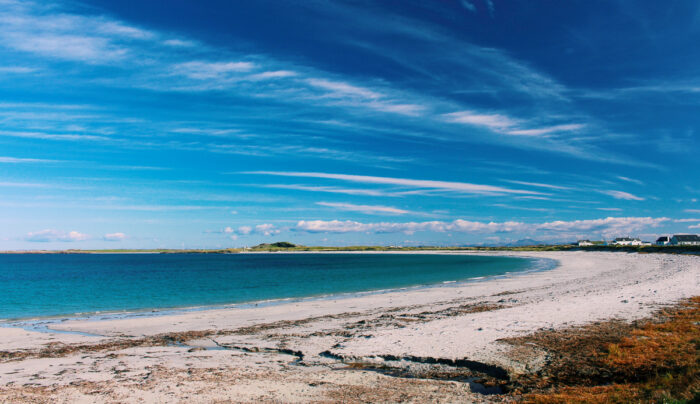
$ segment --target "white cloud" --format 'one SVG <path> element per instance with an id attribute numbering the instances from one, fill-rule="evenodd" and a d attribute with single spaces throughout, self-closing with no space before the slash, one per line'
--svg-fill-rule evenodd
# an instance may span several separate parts
<path id="1" fill-rule="evenodd" d="M 280 230 L 276 228 L 273 224 L 263 224 L 255 226 L 255 233 L 260 234 L 267 236 L 278 234 L 280 233 Z"/>
<path id="2" fill-rule="evenodd" d="M 134 39 L 151 39 L 156 36 L 153 32 L 127 25 L 123 23 L 115 21 L 105 21 L 98 25 L 98 31 L 102 33 L 119 37 L 124 37 Z"/>
<path id="3" fill-rule="evenodd" d="M 355 211 L 364 213 L 369 214 L 394 214 L 398 215 L 416 213 L 411 211 L 397 208 L 393 207 L 376 205 L 359 205 L 347 203 L 340 203 L 320 202 L 316 202 L 317 205 L 335 208 L 340 210 L 349 211 Z"/>
<path id="4" fill-rule="evenodd" d="M 36 242 L 53 242 L 57 241 L 64 242 L 71 242 L 88 240 L 89 236 L 76 231 L 71 231 L 67 233 L 51 229 L 46 229 L 40 231 L 28 233 L 25 237 L 25 241 Z"/>
<path id="5" fill-rule="evenodd" d="M 573 188 L 563 186 L 559 186 L 555 185 L 540 183 L 530 182 L 511 180 L 507 182 L 523 185 L 525 185 L 539 187 L 551 189 L 564 190 L 569 190 Z"/>
<path id="6" fill-rule="evenodd" d="M 109 141 L 110 137 L 90 135 L 66 134 L 56 134 L 32 131 L 8 131 L 0 130 L 0 136 L 23 138 L 50 140 L 75 141 L 82 141 L 86 140 L 93 141 Z"/>
<path id="7" fill-rule="evenodd" d="M 416 116 L 420 115 L 425 110 L 425 106 L 414 104 L 398 104 L 387 102 L 381 102 L 373 101 L 375 102 L 366 103 L 365 105 L 373 109 L 380 111 L 394 113 L 401 115 L 412 116 Z"/>
<path id="8" fill-rule="evenodd" d="M 241 61 L 231 62 L 212 62 L 192 61 L 178 64 L 173 67 L 174 72 L 191 78 L 201 80 L 226 78 L 232 73 L 239 73 L 249 71 L 256 67 L 254 63 Z"/>
<path id="9" fill-rule="evenodd" d="M 556 221 L 544 223 L 537 225 L 536 230 L 543 231 L 570 232 L 599 232 L 623 234 L 638 231 L 646 227 L 655 227 L 671 219 L 663 217 L 659 218 L 645 217 L 609 217 L 602 219 L 566 221 Z"/>
<path id="10" fill-rule="evenodd" d="M 227 227 L 222 231 L 217 231 L 214 233 L 220 233 L 229 234 L 232 240 L 237 239 L 237 236 L 242 236 L 254 234 L 268 236 L 278 234 L 282 231 L 272 224 L 261 224 L 254 226 L 241 226 L 236 229 L 231 227 Z"/>
<path id="11" fill-rule="evenodd" d="M 689 229 L 700 229 L 700 222 L 699 224 L 693 225 L 688 226 Z"/>
<path id="12" fill-rule="evenodd" d="M 24 74 L 33 73 L 37 71 L 38 70 L 37 68 L 21 66 L 4 66 L 0 67 L 0 73 L 13 74 Z"/>
<path id="13" fill-rule="evenodd" d="M 489 114 L 479 113 L 472 111 L 467 110 L 445 114 L 442 116 L 449 122 L 458 123 L 484 127 L 497 131 L 505 131 L 518 125 L 519 121 L 513 119 L 507 116 L 499 114 Z"/>
<path id="14" fill-rule="evenodd" d="M 582 124 L 565 124 L 561 125 L 556 125 L 542 128 L 528 129 L 519 129 L 506 132 L 511 135 L 532 136 L 540 136 L 553 133 L 562 132 L 568 132 L 577 131 L 584 128 L 586 126 Z"/>
<path id="15" fill-rule="evenodd" d="M 617 176 L 616 178 L 627 182 L 631 182 L 640 185 L 644 185 L 644 183 L 642 181 L 635 179 L 623 176 Z"/>
<path id="16" fill-rule="evenodd" d="M 47 184 L 33 183 L 29 183 L 9 182 L 0 182 L 0 187 L 10 187 L 31 188 L 40 188 L 49 187 L 51 186 Z"/>
<path id="17" fill-rule="evenodd" d="M 330 91 L 325 95 L 333 97 L 358 97 L 368 99 L 377 99 L 382 97 L 382 94 L 376 92 L 369 89 L 353 85 L 343 82 L 317 78 L 310 79 L 306 79 L 307 83 L 314 87 L 315 87 Z"/>
<path id="18" fill-rule="evenodd" d="M 312 186 L 288 184 L 265 184 L 260 187 L 271 188 L 299 190 L 314 192 L 337 193 L 351 195 L 380 196 L 388 196 L 392 197 L 401 195 L 401 192 L 386 192 L 381 190 L 367 189 L 361 189 L 345 188 L 325 186 Z"/>
<path id="19" fill-rule="evenodd" d="M 56 162 L 56 160 L 37 159 L 29 158 L 16 158 L 12 157 L 0 156 L 0 163 L 8 163 L 12 164 L 25 163 L 47 163 Z"/>
<path id="20" fill-rule="evenodd" d="M 538 128 L 527 128 L 526 123 L 522 120 L 513 118 L 506 115 L 495 113 L 486 113 L 469 110 L 465 110 L 451 113 L 443 114 L 442 118 L 448 122 L 471 125 L 486 128 L 496 133 L 519 136 L 540 136 L 563 132 L 575 132 L 582 129 L 587 125 L 581 124 L 565 124 L 555 125 Z"/>
<path id="21" fill-rule="evenodd" d="M 0 12 L 0 43 L 12 49 L 48 57 L 97 64 L 105 64 L 124 59 L 130 52 L 126 42 L 151 38 L 156 35 L 151 32 L 100 16 L 84 16 L 55 12 L 50 5 L 32 2 L 9 2 L 7 7 Z"/>
<path id="22" fill-rule="evenodd" d="M 317 220 L 309 221 L 299 221 L 293 230 L 316 233 L 323 232 L 337 233 L 360 232 L 385 233 L 396 233 L 400 232 L 410 234 L 420 231 L 447 232 L 449 231 L 464 232 L 510 232 L 524 229 L 527 225 L 517 222 L 493 223 L 495 222 L 488 223 L 468 221 L 459 219 L 451 222 L 436 221 L 420 222 L 394 223 L 387 222 L 373 223 L 364 223 L 352 221 L 340 221 L 336 220 L 328 221 Z"/>
<path id="23" fill-rule="evenodd" d="M 169 39 L 164 41 L 163 40 L 163 44 L 174 47 L 191 47 L 196 46 L 196 42 L 188 40 L 174 39 Z"/>
<path id="24" fill-rule="evenodd" d="M 125 239 L 126 237 L 127 236 L 123 233 L 119 232 L 115 233 L 104 234 L 103 238 L 106 241 L 121 241 Z"/>
<path id="25" fill-rule="evenodd" d="M 503 222 L 484 222 L 470 221 L 458 219 L 450 222 L 440 221 L 414 222 L 395 223 L 387 222 L 363 223 L 349 220 L 343 221 L 336 220 L 326 221 L 321 220 L 299 221 L 293 230 L 314 233 L 344 233 L 357 232 L 380 233 L 405 233 L 410 234 L 420 231 L 445 232 L 480 233 L 499 233 L 514 232 L 534 234 L 557 234 L 561 235 L 580 234 L 599 234 L 616 235 L 633 233 L 649 227 L 656 227 L 671 219 L 667 218 L 635 217 L 609 217 L 602 219 L 566 221 L 556 221 L 541 223 L 526 223 L 513 221 Z"/>
<path id="26" fill-rule="evenodd" d="M 457 182 L 412 179 L 385 177 L 368 176 L 312 172 L 286 172 L 264 171 L 258 171 L 256 172 L 248 172 L 248 174 L 253 174 L 298 177 L 334 179 L 344 181 L 375 184 L 391 185 L 395 185 L 419 188 L 427 188 L 437 190 L 464 193 L 486 195 L 521 194 L 542 194 L 534 191 L 512 189 L 503 187 Z"/>
<path id="27" fill-rule="evenodd" d="M 255 74 L 245 77 L 249 80 L 265 80 L 292 77 L 296 76 L 297 74 L 296 72 L 287 70 L 278 70 L 274 71 L 267 71 L 260 73 Z"/>
<path id="28" fill-rule="evenodd" d="M 108 39 L 99 37 L 93 37 L 73 35 L 45 34 L 37 34 L 32 36 L 20 35 L 11 35 L 7 38 L 11 41 L 10 45 L 17 50 L 41 54 L 46 56 L 63 59 L 78 60 L 92 63 L 109 61 L 123 59 L 127 53 L 127 49 L 111 43 Z"/>
<path id="29" fill-rule="evenodd" d="M 684 212 L 689 213 L 700 213 L 700 209 L 685 209 Z"/>
<path id="30" fill-rule="evenodd" d="M 612 190 L 601 190 L 600 193 L 605 194 L 611 196 L 616 199 L 641 201 L 645 200 L 645 198 L 634 195 L 633 194 L 622 191 Z"/>
<path id="31" fill-rule="evenodd" d="M 327 91 L 320 97 L 335 99 L 334 104 L 353 107 L 369 108 L 378 111 L 391 113 L 408 116 L 419 116 L 426 108 L 422 105 L 401 101 L 396 97 L 392 96 L 388 96 L 384 93 L 364 87 L 354 85 L 344 82 L 331 80 L 320 78 L 310 78 L 305 80 L 310 86 Z"/>

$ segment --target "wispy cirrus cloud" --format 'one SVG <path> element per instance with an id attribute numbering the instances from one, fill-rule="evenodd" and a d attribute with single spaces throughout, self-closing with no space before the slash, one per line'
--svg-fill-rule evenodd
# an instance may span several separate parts
<path id="1" fill-rule="evenodd" d="M 191 78 L 199 80 L 222 79 L 227 78 L 233 73 L 248 72 L 256 67 L 254 63 L 245 61 L 225 62 L 215 62 L 193 61 L 176 64 L 173 68 L 173 72 Z"/>
<path id="2" fill-rule="evenodd" d="M 255 81 L 260 80 L 267 80 L 285 78 L 293 77 L 298 75 L 298 73 L 293 71 L 287 70 L 276 70 L 274 71 L 266 71 L 246 76 L 246 79 Z"/>
<path id="3" fill-rule="evenodd" d="M 505 133 L 511 135 L 534 136 L 539 136 L 562 132 L 575 132 L 585 128 L 586 125 L 582 124 L 560 124 L 562 125 L 557 125 L 539 128 L 529 129 L 522 129 L 510 130 Z"/>
<path id="4" fill-rule="evenodd" d="M 570 187 L 554 185 L 550 184 L 540 183 L 521 181 L 513 180 L 507 180 L 507 182 L 513 183 L 515 184 L 531 186 L 551 189 L 560 190 L 571 190 L 572 188 Z"/>
<path id="5" fill-rule="evenodd" d="M 347 188 L 326 186 L 312 186 L 292 184 L 264 184 L 256 186 L 267 188 L 271 188 L 295 190 L 307 191 L 314 192 L 333 193 L 351 195 L 376 196 L 385 196 L 392 197 L 401 196 L 402 192 L 393 192 L 380 190 L 370 189 Z"/>
<path id="6" fill-rule="evenodd" d="M 424 105 L 406 102 L 408 100 L 416 97 L 402 95 L 397 97 L 397 95 L 387 95 L 397 92 L 394 90 L 377 90 L 359 86 L 345 82 L 331 80 L 318 78 L 310 78 L 305 81 L 313 87 L 320 89 L 325 90 L 320 96 L 322 98 L 338 99 L 339 104 L 356 108 L 368 108 L 373 110 L 395 114 L 410 116 L 415 116 L 419 115 L 426 109 Z"/>
<path id="7" fill-rule="evenodd" d="M 616 199 L 641 201 L 645 200 L 645 198 L 637 196 L 627 192 L 616 190 L 599 190 L 600 193 L 611 196 Z"/>
<path id="8" fill-rule="evenodd" d="M 491 113 L 492 114 L 473 112 L 475 111 L 464 111 L 454 112 L 442 115 L 447 122 L 465 124 L 484 127 L 499 132 L 504 132 L 518 125 L 519 121 L 504 115 Z"/>
<path id="9" fill-rule="evenodd" d="M 361 205 L 346 203 L 317 202 L 316 205 L 334 208 L 339 210 L 359 212 L 367 214 L 384 214 L 395 215 L 416 214 L 420 214 L 420 213 L 388 206 L 376 205 Z"/>
<path id="10" fill-rule="evenodd" d="M 382 98 L 383 95 L 375 91 L 346 83 L 345 82 L 333 81 L 325 79 L 312 78 L 306 80 L 311 86 L 327 90 L 326 96 L 331 97 L 357 97 L 365 99 L 375 99 Z"/>
<path id="11" fill-rule="evenodd" d="M 482 127 L 501 134 L 538 137 L 558 133 L 576 132 L 586 127 L 586 124 L 562 124 L 540 127 L 533 127 L 526 121 L 521 119 L 517 119 L 507 115 L 496 113 L 488 113 L 466 110 L 441 115 L 446 122 L 470 125 L 477 127 Z"/>
<path id="12" fill-rule="evenodd" d="M 39 69 L 34 67 L 20 66 L 0 66 L 0 75 L 3 74 L 25 74 L 34 73 L 38 71 Z"/>
<path id="13" fill-rule="evenodd" d="M 59 161 L 57 160 L 44 159 L 26 158 L 18 158 L 14 157 L 0 156 L 0 163 L 16 164 L 31 163 L 54 163 Z"/>
<path id="14" fill-rule="evenodd" d="M 508 188 L 496 186 L 458 182 L 414 179 L 370 176 L 328 173 L 314 172 L 289 172 L 267 171 L 246 172 L 250 174 L 280 176 L 329 179 L 360 183 L 390 185 L 454 192 L 473 194 L 486 195 L 523 194 L 541 194 L 540 192 Z"/>
<path id="15" fill-rule="evenodd" d="M 57 13 L 50 4 L 31 2 L 6 1 L 0 15 L 0 24 L 3 28 L 0 44 L 12 49 L 45 57 L 96 64 L 108 64 L 124 60 L 130 52 L 127 42 L 153 39 L 155 33 L 100 16 L 84 16 L 66 13 Z"/>
<path id="16" fill-rule="evenodd" d="M 445 121 L 479 126 L 501 134 L 518 135 L 513 137 L 548 137 L 577 133 L 586 128 L 587 124 L 560 122 L 566 119 L 566 113 L 548 111 L 541 116 L 557 116 L 556 120 L 546 119 L 535 124 L 523 119 L 513 118 L 509 108 L 484 113 L 462 102 L 437 97 L 412 88 L 392 84 L 384 80 L 352 80 L 323 71 L 278 60 L 262 55 L 244 55 L 204 46 L 191 46 L 197 42 L 187 38 L 171 39 L 166 33 L 146 29 L 102 15 L 80 15 L 63 11 L 58 6 L 29 2 L 7 1 L 11 11 L 0 14 L 0 23 L 6 20 L 7 24 L 0 29 L 0 38 L 5 38 L 5 46 L 35 55 L 91 64 L 115 66 L 124 77 L 103 77 L 99 81 L 104 84 L 169 92 L 226 91 L 232 96 L 253 99 L 264 99 L 287 105 L 312 105 L 317 109 L 334 108 L 346 109 L 351 116 L 362 110 L 369 114 L 386 114 L 407 118 L 422 117 L 420 136 L 431 138 L 437 136 L 455 141 L 458 130 L 434 125 Z M 392 19 L 390 23 L 360 8 L 341 4 L 326 4 L 314 11 L 344 20 L 353 15 L 362 15 L 361 30 L 420 40 L 427 49 L 443 49 L 445 45 L 458 51 L 440 53 L 437 57 L 444 59 L 445 55 L 460 54 L 465 56 L 443 61 L 455 71 L 463 71 L 480 78 L 475 82 L 491 82 L 485 92 L 521 92 L 536 97 L 561 101 L 567 91 L 562 85 L 527 64 L 497 49 L 480 47 L 448 36 L 439 28 L 405 18 Z M 478 140 L 571 155 L 586 159 L 606 159 L 625 163 L 625 159 L 588 149 L 585 138 L 580 136 L 575 141 L 559 136 L 558 143 L 548 144 L 522 139 L 512 142 L 496 138 L 482 138 Z M 61 140 L 105 140 L 93 134 L 44 134 L 44 139 Z M 178 75 L 182 80 L 171 80 L 173 74 Z M 210 58 L 202 57 L 207 53 L 218 56 Z M 34 139 L 42 135 L 38 132 L 33 132 Z M 178 53 L 172 53 L 172 47 L 178 47 Z M 278 84 L 267 85 L 273 78 Z M 160 143 L 175 147 L 177 143 Z M 209 148 L 218 153 L 222 148 Z M 232 150 L 246 148 L 236 145 Z M 382 23 L 369 24 L 376 20 Z"/>
<path id="17" fill-rule="evenodd" d="M 11 137 L 33 139 L 48 140 L 71 141 L 107 141 L 111 138 L 104 136 L 94 135 L 72 134 L 49 133 L 34 131 L 31 132 L 27 131 L 10 131 L 0 130 L 0 136 L 5 137 Z"/>

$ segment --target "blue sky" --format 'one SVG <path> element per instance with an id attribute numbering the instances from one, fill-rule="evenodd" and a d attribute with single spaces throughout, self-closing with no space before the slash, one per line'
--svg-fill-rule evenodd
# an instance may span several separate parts
<path id="1" fill-rule="evenodd" d="M 650 239 L 663 233 L 700 233 L 699 112 L 700 100 L 700 5 L 695 1 L 573 1 L 561 2 L 476 0 L 348 2 L 121 1 L 43 2 L 0 0 L 0 249 L 232 247 L 282 240 L 311 245 L 385 244 L 414 245 L 500 244 L 524 238 L 554 242 L 630 235 Z"/>

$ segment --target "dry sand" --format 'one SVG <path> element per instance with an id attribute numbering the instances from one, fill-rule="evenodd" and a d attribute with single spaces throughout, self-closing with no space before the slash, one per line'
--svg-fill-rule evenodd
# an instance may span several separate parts
<path id="1" fill-rule="evenodd" d="M 484 402 L 495 397 L 474 392 L 482 387 L 467 381 L 470 376 L 490 376 L 497 379 L 535 370 L 547 359 L 544 352 L 506 344 L 499 339 L 525 335 L 541 329 L 554 329 L 615 318 L 629 320 L 645 317 L 660 307 L 700 293 L 700 256 L 595 252 L 529 252 L 497 254 L 556 259 L 560 264 L 556 269 L 477 282 L 336 299 L 300 301 L 265 307 L 215 309 L 162 316 L 96 321 L 66 321 L 51 327 L 58 331 L 75 331 L 97 335 L 31 332 L 15 328 L 0 328 L 0 402 L 310 402 L 374 402 L 378 401 L 453 402 Z M 366 369 L 374 364 L 381 372 Z M 395 377 L 409 374 L 419 378 Z"/>

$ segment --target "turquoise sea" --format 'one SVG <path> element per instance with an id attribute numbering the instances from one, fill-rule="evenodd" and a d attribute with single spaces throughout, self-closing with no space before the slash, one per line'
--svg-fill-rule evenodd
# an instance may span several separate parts
<path id="1" fill-rule="evenodd" d="M 480 279 L 522 271 L 552 268 L 552 261 L 509 257 L 421 254 L 348 254 L 334 253 L 312 254 L 247 254 L 0 254 L 0 319 L 22 319 L 53 316 L 87 316 L 105 312 L 116 313 L 226 305 L 377 291 L 399 288 L 424 286 Z"/>

